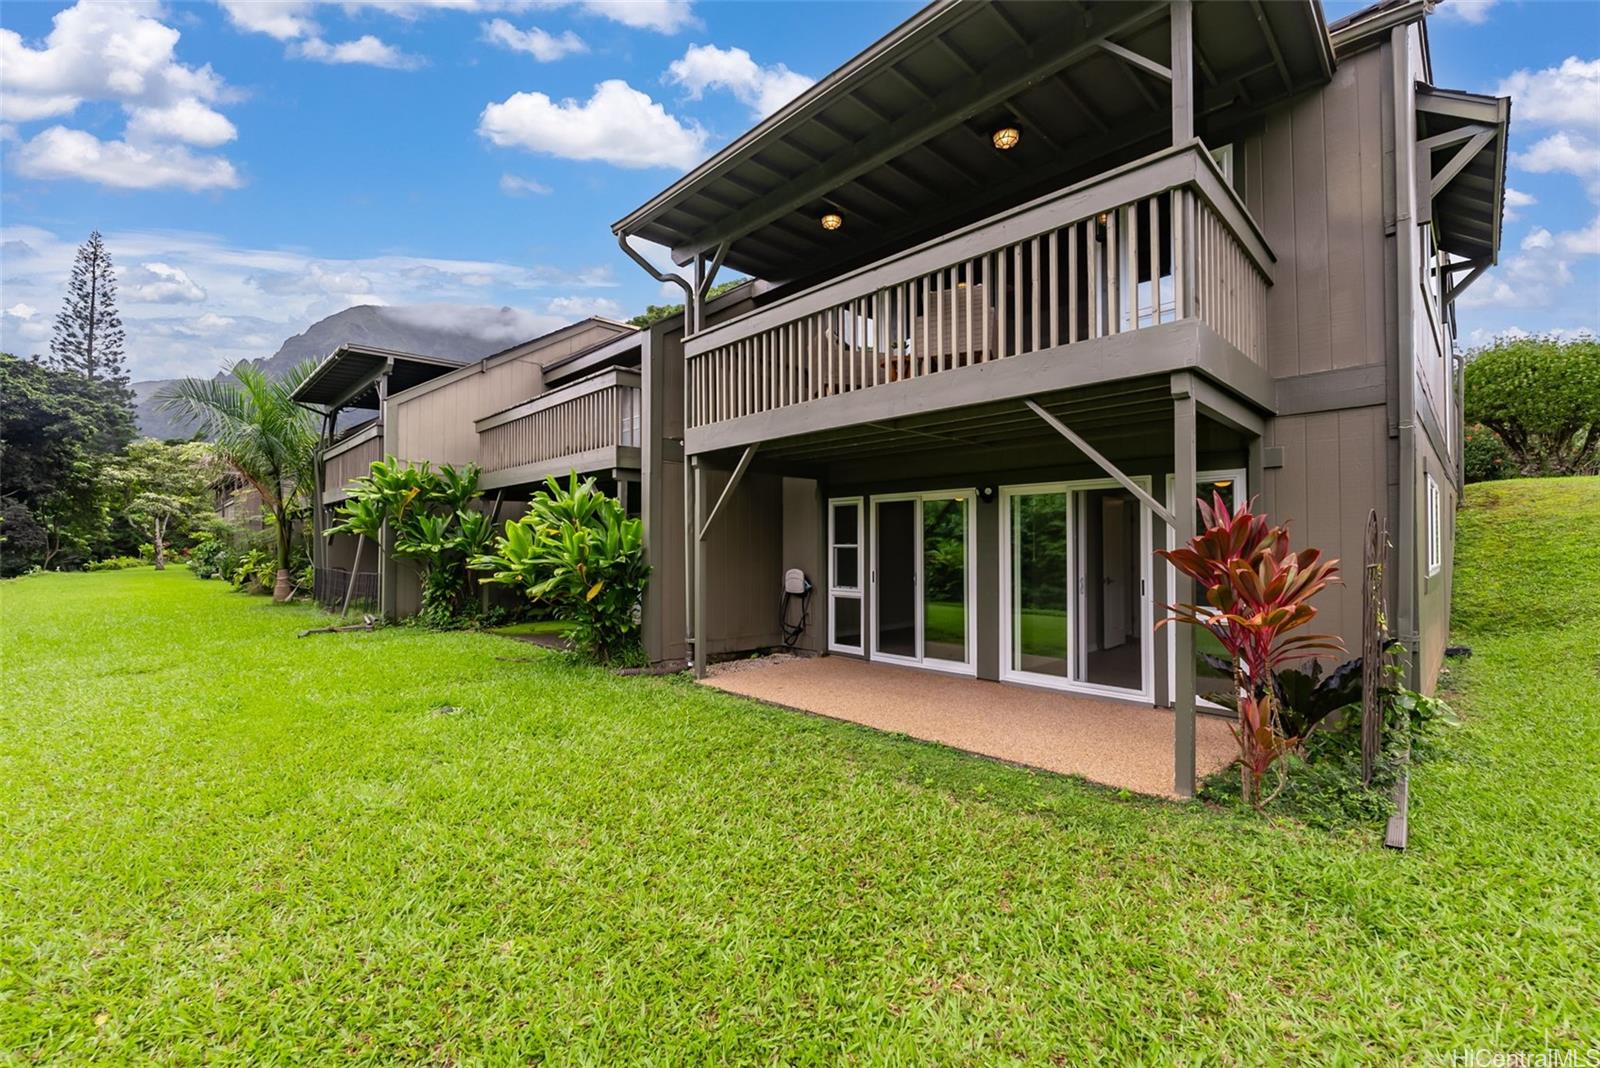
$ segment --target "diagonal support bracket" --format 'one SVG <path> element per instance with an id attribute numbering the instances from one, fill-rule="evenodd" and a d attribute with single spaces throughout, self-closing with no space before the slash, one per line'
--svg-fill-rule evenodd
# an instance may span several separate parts
<path id="1" fill-rule="evenodd" d="M 1160 503 L 1151 495 L 1072 430 L 1034 401 L 1029 399 L 1023 403 L 1112 478 L 1149 508 L 1170 527 L 1176 528 L 1176 517 L 1172 511 Z"/>
<path id="2" fill-rule="evenodd" d="M 720 511 L 735 489 L 745 473 L 758 447 L 758 443 L 746 447 L 731 476 L 707 518 L 697 533 L 697 540 L 704 541 Z"/>
<path id="3" fill-rule="evenodd" d="M 1441 169 L 1434 173 L 1430 185 L 1430 198 L 1436 198 L 1449 183 L 1495 135 L 1494 129 L 1488 129 L 1473 136 Z"/>

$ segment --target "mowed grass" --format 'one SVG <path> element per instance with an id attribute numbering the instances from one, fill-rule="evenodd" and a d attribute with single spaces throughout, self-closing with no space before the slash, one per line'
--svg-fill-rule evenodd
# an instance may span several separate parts
<path id="1" fill-rule="evenodd" d="M 508 639 L 407 629 L 294 638 L 317 614 L 243 597 L 175 570 L 31 577 L 0 589 L 5 684 L 0 719 L 0 1048 L 15 1063 L 882 1063 L 1378 1063 L 1427 1060 L 1467 1046 L 1516 1051 L 1600 1047 L 1600 576 L 1592 543 L 1600 481 L 1473 487 L 1460 550 L 1462 597 L 1490 627 L 1460 635 L 1476 652 L 1455 680 L 1465 724 L 1413 779 L 1411 851 L 1385 851 L 1374 834 L 1335 836 L 1204 808 L 1144 801 L 696 688 L 678 679 L 617 678 Z M 1473 595 L 1478 576 L 1511 558 L 1528 579 Z"/>

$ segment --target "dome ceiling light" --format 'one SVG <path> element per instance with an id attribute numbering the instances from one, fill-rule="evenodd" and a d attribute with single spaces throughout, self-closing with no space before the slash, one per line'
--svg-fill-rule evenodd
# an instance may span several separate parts
<path id="1" fill-rule="evenodd" d="M 995 130 L 992 135 L 992 141 L 995 148 L 1002 151 L 1008 151 L 1014 148 L 1019 144 L 1021 135 L 1020 128 L 1009 124 Z"/>
<path id="2" fill-rule="evenodd" d="M 843 224 L 843 219 L 841 214 L 831 209 L 820 217 L 820 223 L 823 229 L 829 231 L 835 231 L 841 228 Z"/>

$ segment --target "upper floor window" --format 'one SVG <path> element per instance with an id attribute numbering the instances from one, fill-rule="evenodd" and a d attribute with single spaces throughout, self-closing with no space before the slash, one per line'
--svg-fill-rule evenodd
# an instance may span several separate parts
<path id="1" fill-rule="evenodd" d="M 1230 186 L 1237 189 L 1237 183 L 1235 175 L 1235 147 L 1232 143 L 1210 149 L 1210 154 Z"/>

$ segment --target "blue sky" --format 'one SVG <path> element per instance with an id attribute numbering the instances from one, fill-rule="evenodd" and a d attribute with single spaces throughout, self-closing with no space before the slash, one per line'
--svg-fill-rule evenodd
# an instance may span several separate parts
<path id="1" fill-rule="evenodd" d="M 73 247 L 93 227 L 105 233 L 118 267 L 134 378 L 209 372 L 231 359 L 270 354 L 284 337 L 353 302 L 406 306 L 420 320 L 457 324 L 508 343 L 586 313 L 629 315 L 665 294 L 614 247 L 609 224 L 917 9 L 915 3 L 708 3 L 691 0 L 476 0 L 225 3 L 7 3 L 0 10 L 0 340 L 8 351 L 43 352 Z M 1513 205 L 1501 267 L 1467 293 L 1462 335 L 1469 344 L 1505 330 L 1594 330 L 1600 312 L 1600 3 L 1480 2 L 1445 6 L 1429 21 L 1438 82 L 1480 92 L 1513 91 Z M 1329 4 L 1330 20 L 1360 5 Z"/>

